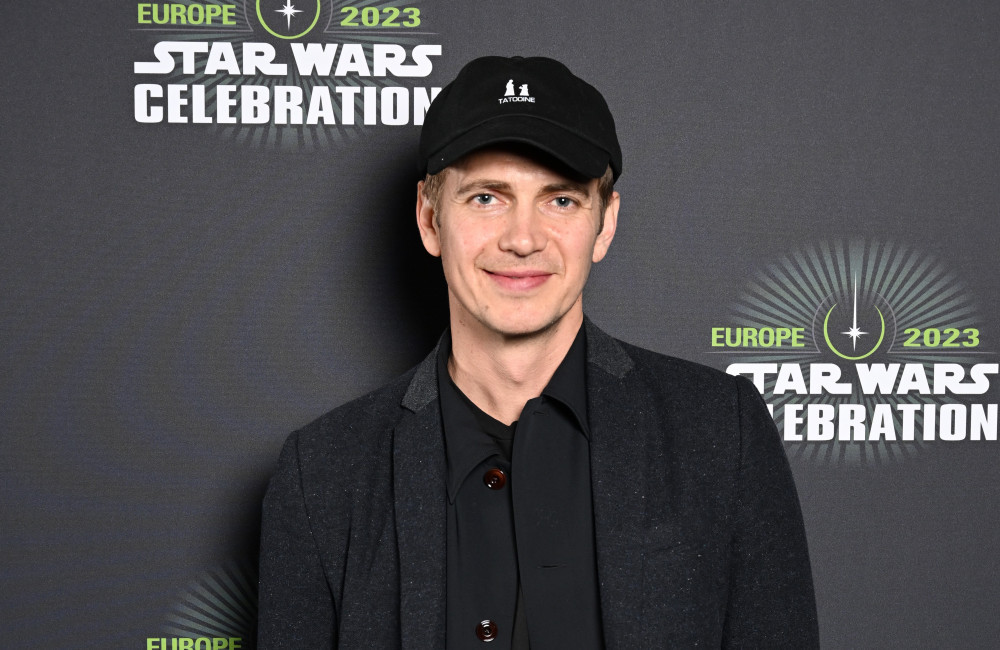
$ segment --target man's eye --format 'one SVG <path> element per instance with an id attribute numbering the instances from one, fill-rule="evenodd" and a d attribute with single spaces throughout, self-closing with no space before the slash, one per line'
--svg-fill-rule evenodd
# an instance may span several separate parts
<path id="1" fill-rule="evenodd" d="M 474 200 L 477 204 L 484 205 L 489 205 L 495 202 L 495 197 L 491 194 L 478 194 L 474 196 Z"/>
<path id="2" fill-rule="evenodd" d="M 563 196 L 554 198 L 553 202 L 556 206 L 562 208 L 566 208 L 571 207 L 576 204 L 575 200 L 569 197 Z"/>

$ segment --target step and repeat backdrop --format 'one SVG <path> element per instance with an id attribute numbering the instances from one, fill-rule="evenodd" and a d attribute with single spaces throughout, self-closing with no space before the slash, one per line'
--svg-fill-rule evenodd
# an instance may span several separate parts
<path id="1" fill-rule="evenodd" d="M 387 381 L 423 358 L 447 322 L 440 264 L 422 251 L 414 224 L 417 137 L 428 103 L 470 58 L 487 54 L 552 55 L 602 90 L 616 116 L 624 153 L 620 229 L 608 258 L 594 269 L 584 302 L 593 321 L 626 341 L 751 377 L 770 405 L 797 479 L 809 537 L 825 648 L 995 648 L 1000 641 L 1000 507 L 998 420 L 1000 179 L 1000 6 L 993 2 L 663 2 L 246 0 L 166 2 L 14 3 L 4 13 L 0 267 L 0 432 L 0 646 L 21 648 L 255 648 L 256 565 L 262 495 L 284 436 L 322 413 Z"/>

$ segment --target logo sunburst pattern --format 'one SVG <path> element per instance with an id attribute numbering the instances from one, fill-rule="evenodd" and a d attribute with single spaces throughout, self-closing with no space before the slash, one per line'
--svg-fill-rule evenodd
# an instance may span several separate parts
<path id="1" fill-rule="evenodd" d="M 182 593 L 168 616 L 164 631 L 167 635 L 183 638 L 240 638 L 244 649 L 255 647 L 257 604 L 256 571 L 231 563 L 216 568 L 208 571 L 192 581 Z"/>

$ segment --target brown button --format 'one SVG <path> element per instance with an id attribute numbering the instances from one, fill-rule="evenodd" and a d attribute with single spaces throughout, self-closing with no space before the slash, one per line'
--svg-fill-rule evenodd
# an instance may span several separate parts
<path id="1" fill-rule="evenodd" d="M 504 472 L 496 467 L 487 471 L 484 475 L 483 480 L 485 485 L 492 490 L 501 490 L 505 485 L 506 481 L 506 477 Z"/>
<path id="2" fill-rule="evenodd" d="M 482 620 L 476 627 L 476 634 L 479 639 L 484 642 L 490 642 L 496 639 L 497 633 L 496 624 L 490 620 Z"/>

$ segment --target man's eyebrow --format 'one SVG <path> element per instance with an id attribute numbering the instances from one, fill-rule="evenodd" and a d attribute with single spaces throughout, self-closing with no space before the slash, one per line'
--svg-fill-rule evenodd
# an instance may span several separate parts
<path id="1" fill-rule="evenodd" d="M 586 197 L 591 196 L 590 188 L 590 184 L 586 184 L 569 181 L 546 185 L 542 190 L 543 193 L 574 192 Z"/>
<path id="2" fill-rule="evenodd" d="M 489 179 L 474 179 L 458 187 L 455 195 L 461 195 L 476 191 L 497 191 L 502 192 L 511 190 L 511 186 L 508 182 Z M 548 184 L 543 187 L 540 194 L 547 194 L 565 192 L 575 193 L 588 198 L 591 196 L 590 185 L 571 181 L 566 181 Z"/>
<path id="3" fill-rule="evenodd" d="M 509 183 L 503 181 L 484 179 L 474 179 L 458 187 L 456 191 L 457 196 L 473 191 L 481 190 L 508 191 L 512 188 Z"/>

